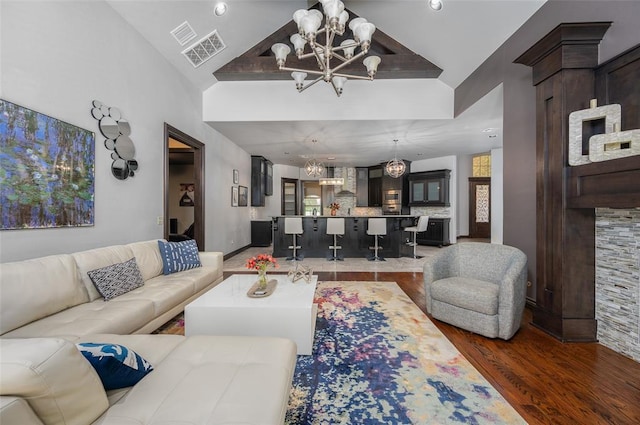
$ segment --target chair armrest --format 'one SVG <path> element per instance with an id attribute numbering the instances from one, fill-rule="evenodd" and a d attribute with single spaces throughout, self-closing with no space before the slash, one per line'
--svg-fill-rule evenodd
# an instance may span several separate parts
<path id="1" fill-rule="evenodd" d="M 526 301 L 527 277 L 527 259 L 524 253 L 518 252 L 514 257 L 499 284 L 499 336 L 504 339 L 509 339 L 519 328 Z"/>
<path id="2" fill-rule="evenodd" d="M 456 275 L 454 266 L 456 253 L 454 246 L 442 249 L 432 257 L 427 258 L 423 266 L 423 278 L 424 282 L 427 312 L 431 314 L 431 284 L 436 281 L 442 279 Z"/>

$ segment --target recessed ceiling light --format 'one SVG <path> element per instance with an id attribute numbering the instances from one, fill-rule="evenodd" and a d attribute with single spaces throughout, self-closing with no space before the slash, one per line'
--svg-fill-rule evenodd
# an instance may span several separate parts
<path id="1" fill-rule="evenodd" d="M 331 157 L 327 157 L 327 160 L 335 160 L 336 158 L 332 156 Z"/>
<path id="2" fill-rule="evenodd" d="M 224 2 L 220 2 L 216 4 L 214 8 L 214 14 L 217 16 L 221 16 L 225 14 L 228 8 L 227 4 Z"/>
<path id="3" fill-rule="evenodd" d="M 429 7 L 436 11 L 442 10 L 443 4 L 441 0 L 429 0 L 428 5 L 429 3 Z"/>

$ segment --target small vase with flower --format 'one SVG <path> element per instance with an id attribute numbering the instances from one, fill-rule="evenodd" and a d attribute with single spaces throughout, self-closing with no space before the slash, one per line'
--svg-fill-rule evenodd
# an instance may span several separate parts
<path id="1" fill-rule="evenodd" d="M 256 289 L 260 291 L 266 291 L 268 283 L 267 275 L 267 271 L 270 266 L 273 266 L 274 268 L 278 268 L 278 264 L 276 259 L 272 255 L 266 254 L 259 254 L 255 256 L 248 259 L 246 263 L 246 268 L 250 270 L 254 270 L 258 271 L 258 280 Z"/>
<path id="2" fill-rule="evenodd" d="M 340 204 L 336 202 L 334 202 L 329 205 L 331 216 L 336 216 L 337 210 L 341 209 L 340 208 Z"/>

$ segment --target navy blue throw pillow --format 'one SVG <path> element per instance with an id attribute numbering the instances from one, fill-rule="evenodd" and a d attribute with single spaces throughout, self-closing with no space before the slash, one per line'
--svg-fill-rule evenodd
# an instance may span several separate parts
<path id="1" fill-rule="evenodd" d="M 109 390 L 128 387 L 132 386 L 139 382 L 143 377 L 153 370 L 153 366 L 138 354 L 122 345 L 106 343 L 78 343 L 76 345 L 85 358 L 89 361 L 96 371 L 102 382 L 105 390 Z"/>
<path id="2" fill-rule="evenodd" d="M 162 240 L 158 240 L 159 248 L 163 263 L 163 274 L 165 275 L 194 268 L 201 267 L 197 244 L 195 240 L 189 240 L 178 242 L 169 242 Z"/>

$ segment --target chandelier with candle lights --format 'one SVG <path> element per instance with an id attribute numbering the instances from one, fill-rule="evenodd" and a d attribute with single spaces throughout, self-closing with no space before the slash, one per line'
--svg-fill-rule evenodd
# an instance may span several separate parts
<path id="1" fill-rule="evenodd" d="M 290 40 L 298 59 L 304 59 L 310 57 L 316 58 L 319 69 L 309 70 L 285 67 L 287 55 L 291 52 L 291 47 L 283 43 L 277 43 L 272 46 L 272 50 L 276 57 L 276 62 L 280 70 L 287 71 L 293 71 L 291 75 L 296 84 L 296 88 L 300 92 L 320 81 L 324 81 L 331 84 L 337 96 L 342 94 L 344 85 L 348 79 L 373 80 L 381 59 L 377 56 L 368 56 L 362 61 L 367 71 L 367 75 L 354 75 L 340 72 L 344 67 L 368 54 L 371 44 L 372 36 L 376 29 L 375 25 L 360 17 L 351 20 L 348 25 L 353 37 L 342 41 L 339 45 L 333 46 L 334 41 L 345 34 L 349 14 L 344 8 L 344 3 L 339 0 L 321 0 L 323 13 L 316 9 L 300 9 L 294 13 L 293 18 L 298 28 L 298 33 L 291 36 Z M 305 79 L 308 74 L 317 75 L 317 79 L 307 82 Z M 319 36 L 324 34 L 324 42 L 319 41 Z M 304 52 L 308 43 L 311 52 Z M 321 25 L 324 18 L 324 26 Z"/>

